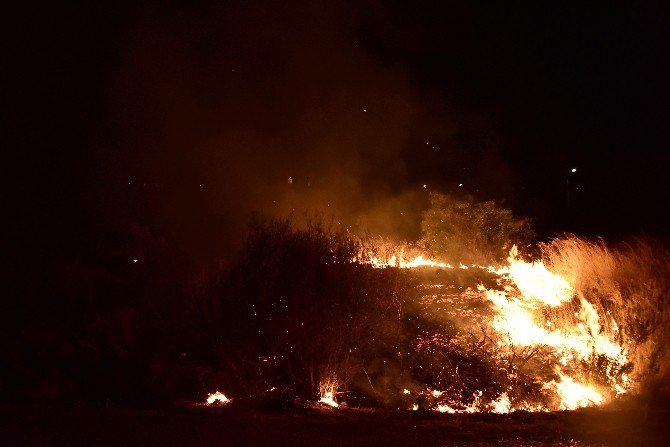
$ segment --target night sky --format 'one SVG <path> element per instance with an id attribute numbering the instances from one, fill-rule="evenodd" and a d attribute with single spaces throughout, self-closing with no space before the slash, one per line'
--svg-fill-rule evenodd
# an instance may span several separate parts
<path id="1" fill-rule="evenodd" d="M 519 214 L 533 218 L 542 237 L 566 230 L 615 238 L 643 232 L 668 239 L 668 132 L 669 78 L 665 63 L 670 48 L 667 13 L 635 2 L 603 2 L 598 5 L 534 2 L 462 2 L 209 2 L 196 5 L 105 2 L 101 5 L 29 5 L 6 13 L 3 93 L 5 206 L 7 271 L 16 274 L 26 267 L 72 258 L 148 256 L 155 248 L 195 262 L 225 257 L 239 246 L 249 214 L 325 209 L 344 224 L 365 224 L 374 231 L 404 238 L 417 237 L 417 220 L 431 190 L 495 200 Z"/>

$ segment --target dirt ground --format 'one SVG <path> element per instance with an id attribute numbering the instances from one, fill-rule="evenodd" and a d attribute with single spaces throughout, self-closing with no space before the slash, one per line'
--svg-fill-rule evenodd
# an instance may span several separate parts
<path id="1" fill-rule="evenodd" d="M 48 406 L 0 406 L 0 446 L 221 446 L 445 446 L 607 446 L 670 445 L 669 413 L 665 411 L 648 412 L 591 410 L 540 414 L 516 413 L 508 415 L 482 414 L 442 414 L 433 412 L 337 410 L 317 410 L 313 409 L 275 412 L 232 405 L 214 410 L 206 407 L 190 408 L 136 409 L 95 407 L 88 405 Z"/>

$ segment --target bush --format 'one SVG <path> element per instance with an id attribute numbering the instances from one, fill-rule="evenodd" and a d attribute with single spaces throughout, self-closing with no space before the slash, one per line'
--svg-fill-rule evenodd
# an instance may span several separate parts
<path id="1" fill-rule="evenodd" d="M 505 260 L 512 245 L 525 246 L 532 241 L 534 234 L 529 219 L 514 217 L 510 210 L 499 207 L 493 201 L 476 202 L 471 198 L 461 201 L 447 195 L 431 192 L 429 209 L 424 213 L 421 225 L 422 231 L 422 244 L 426 246 L 434 256 L 451 263 L 486 264 Z"/>
<path id="2" fill-rule="evenodd" d="M 404 301 L 409 283 L 406 272 L 396 269 L 375 269 L 364 263 L 352 262 L 362 256 L 362 244 L 349 234 L 317 220 L 303 229 L 295 228 L 290 220 L 256 220 L 251 224 L 247 245 L 240 259 L 231 269 L 224 285 L 223 295 L 225 355 L 228 368 L 238 371 L 244 382 L 235 385 L 250 394 L 261 393 L 273 387 L 290 387 L 299 397 L 314 398 L 321 384 L 339 382 L 342 392 L 358 373 L 365 372 L 372 359 L 385 355 L 398 356 Z"/>

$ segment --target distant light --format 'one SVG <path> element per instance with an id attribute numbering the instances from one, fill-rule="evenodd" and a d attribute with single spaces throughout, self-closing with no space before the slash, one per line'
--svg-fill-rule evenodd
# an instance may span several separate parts
<path id="1" fill-rule="evenodd" d="M 364 108 L 363 111 L 365 114 L 367 111 L 367 109 Z"/>
<path id="2" fill-rule="evenodd" d="M 138 262 L 138 259 L 133 259 L 133 262 L 136 263 Z"/>
<path id="3" fill-rule="evenodd" d="M 423 184 L 423 188 L 426 189 L 427 188 L 427 184 Z"/>
<path id="4" fill-rule="evenodd" d="M 464 185 L 461 183 L 459 183 L 458 186 L 461 187 Z"/>
<path id="5" fill-rule="evenodd" d="M 572 173 L 576 173 L 577 171 L 577 169 L 576 168 L 572 168 L 571 171 Z"/>

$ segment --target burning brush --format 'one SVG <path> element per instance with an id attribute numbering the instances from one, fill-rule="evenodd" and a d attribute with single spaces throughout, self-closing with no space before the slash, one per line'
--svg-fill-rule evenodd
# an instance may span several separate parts
<path id="1" fill-rule="evenodd" d="M 213 393 L 209 394 L 206 400 L 207 405 L 225 405 L 233 401 L 230 399 L 221 392 L 217 390 Z"/>
<path id="2" fill-rule="evenodd" d="M 338 408 L 340 405 L 335 398 L 339 384 L 337 378 L 332 374 L 327 380 L 320 384 L 319 389 L 320 398 L 319 401 L 321 403 L 334 408 Z"/>

